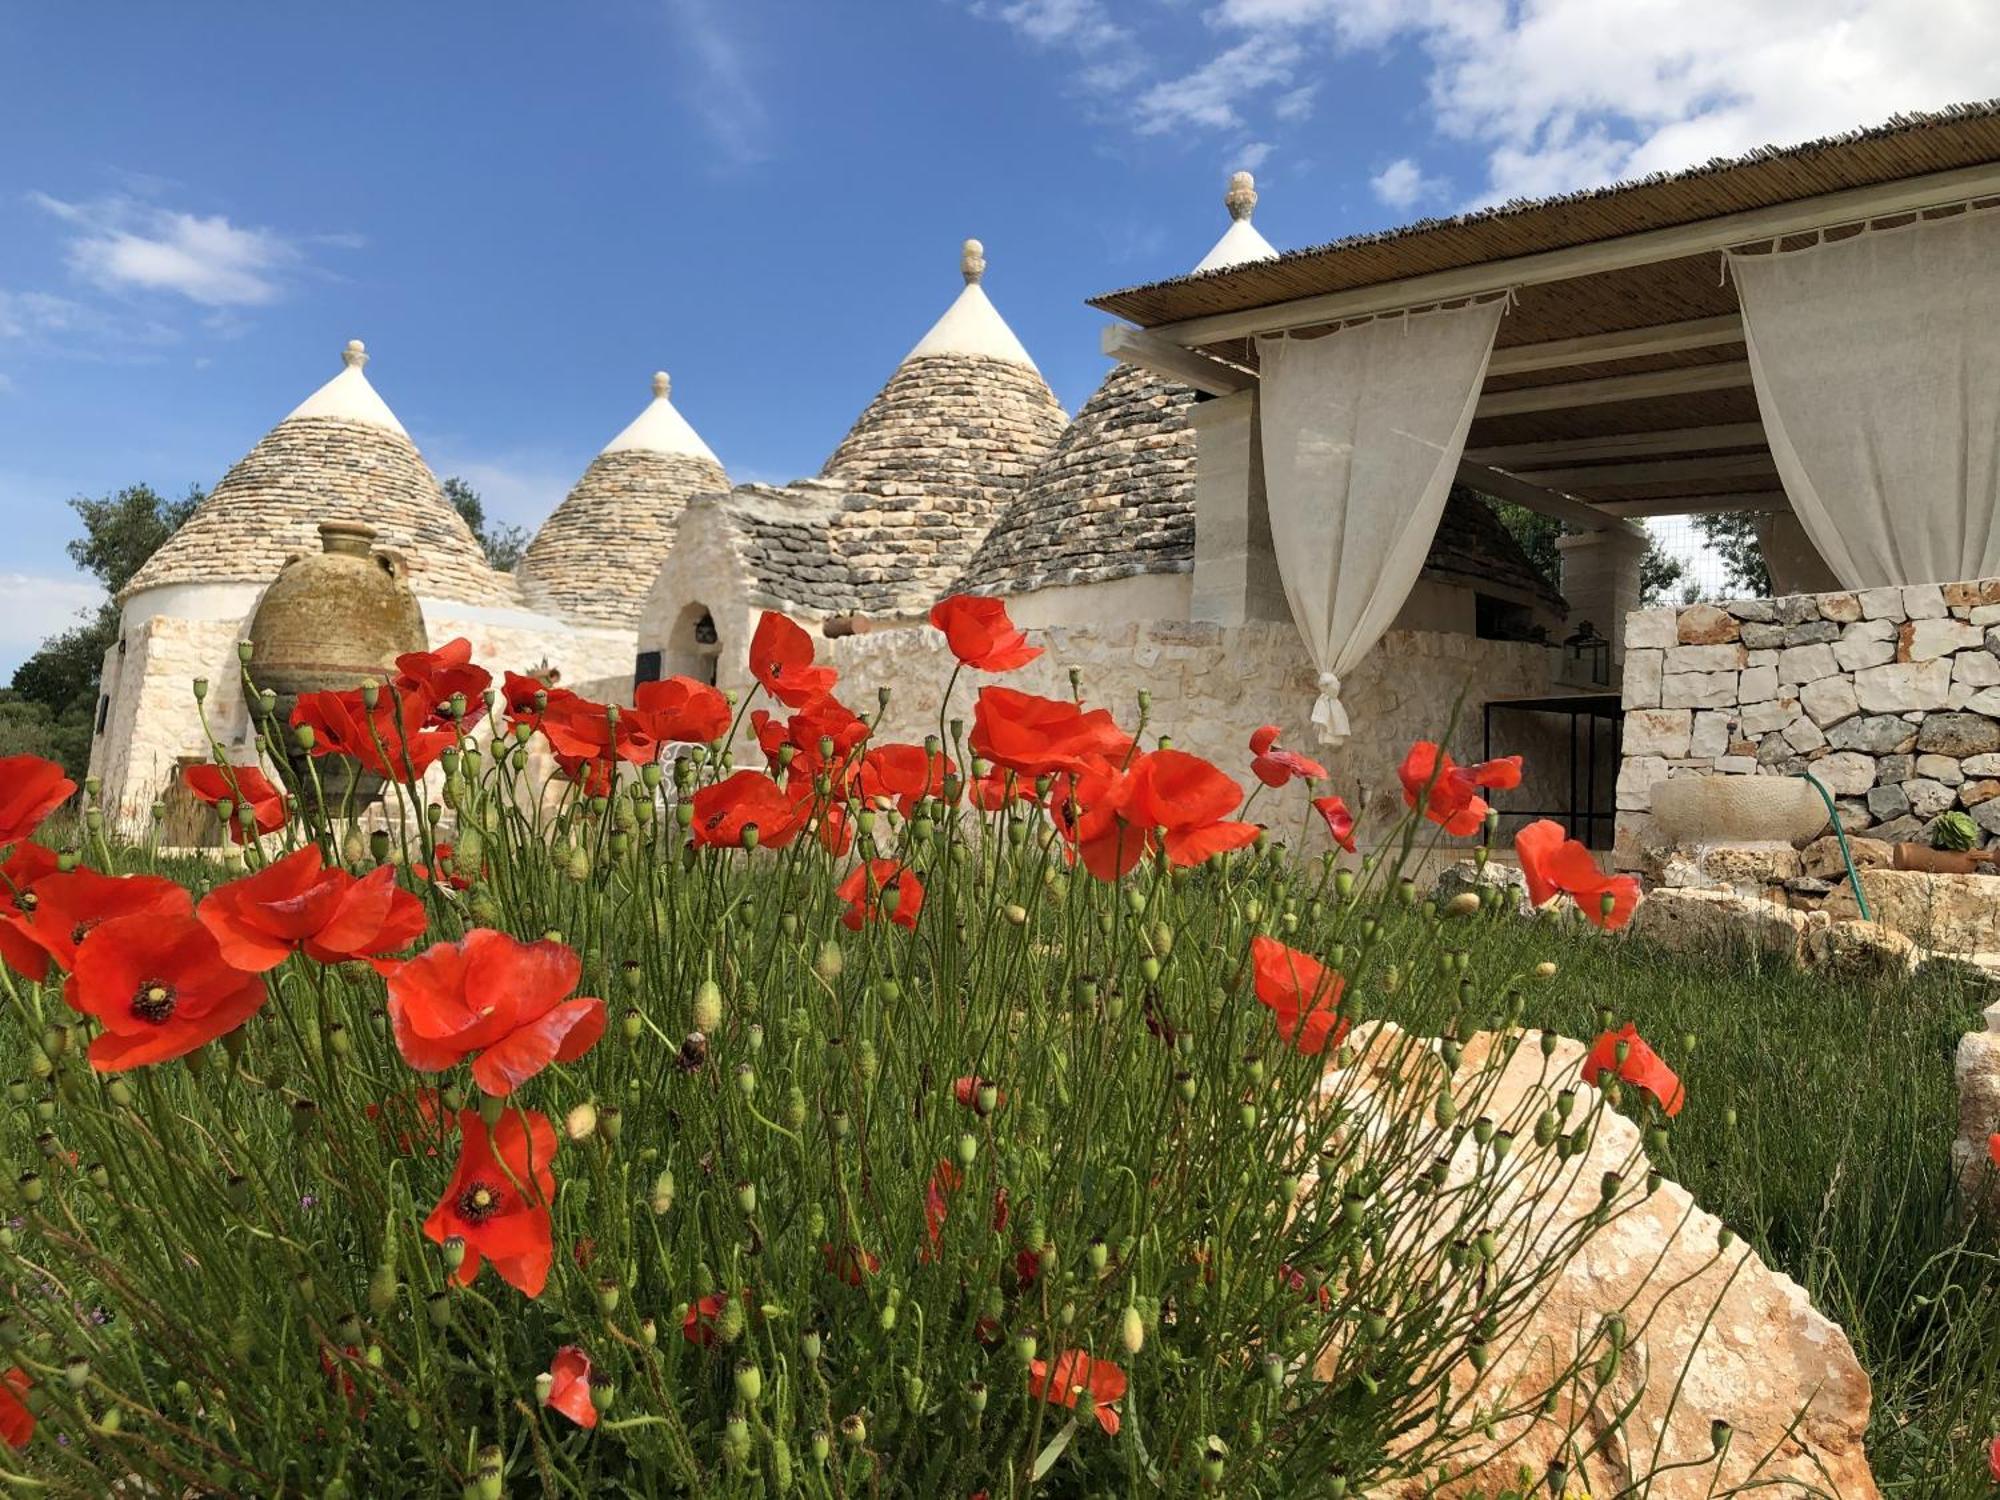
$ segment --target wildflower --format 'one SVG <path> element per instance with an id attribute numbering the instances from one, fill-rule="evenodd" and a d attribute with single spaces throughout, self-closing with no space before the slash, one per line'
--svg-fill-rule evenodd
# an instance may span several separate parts
<path id="1" fill-rule="evenodd" d="M 830 1274 L 850 1287 L 860 1287 L 865 1279 L 878 1273 L 881 1267 L 880 1258 L 856 1244 L 838 1248 L 830 1243 L 820 1245 L 822 1257 Z"/>
<path id="2" fill-rule="evenodd" d="M 80 943 L 102 922 L 119 917 L 141 914 L 163 917 L 192 917 L 194 903 L 184 888 L 164 877 L 140 875 L 111 877 L 85 867 L 44 876 L 28 889 L 17 929 L 41 947 L 59 968 L 74 972 Z"/>
<path id="3" fill-rule="evenodd" d="M 722 738 L 728 733 L 731 715 L 728 699 L 717 688 L 684 676 L 675 676 L 637 686 L 632 714 L 658 742 L 708 743 Z"/>
<path id="4" fill-rule="evenodd" d="M 567 693 L 559 699 L 550 698 L 539 724 L 566 775 L 577 781 L 601 783 L 601 789 L 588 787 L 587 795 L 608 794 L 612 761 L 618 758 L 637 765 L 649 764 L 658 756 L 658 740 L 649 727 L 648 717 L 621 710 L 615 717 L 606 705 Z"/>
<path id="5" fill-rule="evenodd" d="M 59 858 L 54 852 L 32 842 L 20 842 L 6 859 L 0 862 L 0 961 L 31 981 L 39 981 L 47 975 L 49 952 L 24 929 L 38 902 L 31 889 L 35 883 L 59 871 Z"/>
<path id="6" fill-rule="evenodd" d="M 1226 819 L 1243 799 L 1237 784 L 1209 762 L 1183 751 L 1167 749 L 1141 754 L 1123 771 L 1102 765 L 1078 780 L 1074 796 L 1081 811 L 1072 832 L 1085 866 L 1100 879 L 1114 880 L 1129 872 L 1157 841 L 1174 864 L 1191 865 L 1255 841 L 1258 825 Z"/>
<path id="7" fill-rule="evenodd" d="M 904 817 L 910 816 L 920 798 L 942 796 L 944 777 L 956 773 L 956 765 L 941 753 L 933 754 L 922 745 L 891 743 L 870 747 L 862 758 L 859 770 L 859 786 L 862 797 L 872 806 L 895 806 Z"/>
<path id="8" fill-rule="evenodd" d="M 751 640 L 749 667 L 754 677 L 772 697 L 791 708 L 801 708 L 831 692 L 839 676 L 833 667 L 813 665 L 814 646 L 804 629 L 780 613 L 767 610 L 762 614 Z"/>
<path id="9" fill-rule="evenodd" d="M 1628 923 L 1641 894 L 1635 877 L 1607 875 L 1599 869 L 1585 844 L 1566 837 L 1561 824 L 1544 818 L 1524 827 L 1515 837 L 1515 848 L 1533 905 L 1542 907 L 1560 894 L 1568 896 L 1591 923 L 1614 931 Z M 1608 894 L 1612 898 L 1608 912 L 1603 898 Z"/>
<path id="10" fill-rule="evenodd" d="M 471 662 L 471 644 L 460 636 L 437 650 L 403 654 L 396 658 L 398 692 L 422 698 L 429 706 L 429 717 L 436 723 L 448 725 L 455 723 L 470 729 L 484 714 L 483 696 L 491 684 L 491 673 Z M 462 714 L 454 720 L 450 707 L 455 696 L 465 704 Z"/>
<path id="11" fill-rule="evenodd" d="M 1260 934 L 1252 939 L 1251 949 L 1255 992 L 1260 1003 L 1273 1011 L 1280 1037 L 1305 1055 L 1316 1055 L 1341 1042 L 1349 1026 L 1337 1010 L 1344 987 L 1343 975 L 1326 969 L 1317 959 Z"/>
<path id="12" fill-rule="evenodd" d="M 864 923 L 881 919 L 887 904 L 884 898 L 894 895 L 891 921 L 914 930 L 924 899 L 924 887 L 914 873 L 895 859 L 874 859 L 856 867 L 837 888 L 836 895 L 849 905 L 841 920 L 849 930 L 859 931 Z"/>
<path id="13" fill-rule="evenodd" d="M 457 943 L 439 943 L 406 961 L 386 967 L 389 1015 L 397 1048 L 409 1066 L 427 1072 L 442 1071 L 471 1056 L 474 1081 L 489 1095 L 506 1096 L 553 1061 L 570 1062 L 586 1053 L 603 1032 L 608 1014 L 601 998 L 570 996 L 581 974 L 581 962 L 574 950 L 556 941 L 521 942 L 505 933 L 478 927 Z"/>
<path id="14" fill-rule="evenodd" d="M 429 1139 L 423 1154 L 435 1157 L 438 1153 L 436 1142 L 456 1126 L 456 1117 L 444 1108 L 441 1094 L 437 1089 L 425 1087 L 394 1095 L 382 1103 L 369 1103 L 364 1108 L 364 1116 L 377 1124 L 378 1130 L 387 1138 L 393 1129 L 395 1149 L 401 1154 L 411 1154 L 418 1139 Z"/>
<path id="15" fill-rule="evenodd" d="M 440 1244 L 455 1238 L 463 1243 L 464 1255 L 454 1274 L 461 1284 L 470 1285 L 488 1258 L 501 1278 L 531 1298 L 541 1295 L 553 1260 L 552 1231 L 549 1206 L 555 1191 L 553 1164 L 557 1142 L 553 1124 L 541 1113 L 508 1108 L 490 1132 L 477 1110 L 460 1110 L 461 1150 L 453 1177 L 424 1226 L 425 1236 Z"/>
<path id="16" fill-rule="evenodd" d="M 1355 831 L 1356 823 L 1353 813 L 1339 795 L 1328 795 L 1313 799 L 1312 806 L 1322 817 L 1332 840 L 1341 848 L 1350 853 L 1356 852 Z"/>
<path id="17" fill-rule="evenodd" d="M 930 611 L 930 624 L 944 634 L 950 650 L 962 665 L 997 673 L 1015 670 L 1042 655 L 1042 648 L 1029 645 L 1024 634 L 1014 626 L 1001 599 L 970 595 L 955 595 L 939 601 Z"/>
<path id="18" fill-rule="evenodd" d="M 2000 1132 L 1989 1135 L 1988 1148 L 1989 1158 L 1996 1168 L 2000 1168 Z"/>
<path id="19" fill-rule="evenodd" d="M 272 785 L 257 765 L 225 766 L 203 763 L 188 766 L 183 773 L 183 783 L 198 800 L 212 807 L 228 800 L 233 806 L 228 823 L 232 840 L 239 845 L 246 841 L 245 814 L 258 837 L 283 827 L 288 817 L 287 800 L 280 789 Z"/>
<path id="20" fill-rule="evenodd" d="M 457 890 L 468 890 L 474 882 L 472 877 L 460 872 L 456 865 L 454 843 L 440 840 L 432 846 L 435 867 L 420 861 L 412 861 L 409 867 L 416 879 L 448 886 Z M 475 874 L 482 875 L 486 872 L 483 868 Z"/>
<path id="21" fill-rule="evenodd" d="M 1121 1368 L 1108 1361 L 1094 1359 L 1082 1350 L 1070 1349 L 1057 1356 L 1052 1373 L 1047 1362 L 1036 1358 L 1030 1366 L 1030 1392 L 1039 1399 L 1075 1409 L 1080 1398 L 1087 1398 L 1096 1420 L 1107 1435 L 1116 1436 L 1121 1421 L 1114 1405 L 1127 1391 L 1127 1379 Z"/>
<path id="22" fill-rule="evenodd" d="M 32 1383 L 25 1370 L 16 1366 L 7 1370 L 0 1380 L 0 1438 L 12 1449 L 24 1449 L 30 1441 L 36 1426 L 36 1419 L 23 1400 Z"/>
<path id="23" fill-rule="evenodd" d="M 973 753 L 1001 768 L 1031 779 L 1042 775 L 1062 772 L 1079 773 L 1098 763 L 1121 761 L 1132 748 L 1132 739 L 1121 731 L 1107 710 L 1084 710 L 1074 703 L 1038 697 L 995 685 L 980 689 L 969 744 Z"/>
<path id="24" fill-rule="evenodd" d="M 1581 1068 L 1582 1081 L 1595 1087 L 1606 1070 L 1652 1095 L 1669 1117 L 1677 1115 L 1684 1105 L 1684 1091 L 1678 1077 L 1638 1034 L 1635 1024 L 1628 1022 L 1620 1031 L 1605 1031 L 1593 1044 Z"/>
<path id="25" fill-rule="evenodd" d="M 1988 1449 L 1989 1475 L 1996 1484 L 2000 1484 L 2000 1436 L 1996 1436 L 1990 1443 Z"/>
<path id="26" fill-rule="evenodd" d="M 997 1089 L 991 1082 L 976 1075 L 955 1078 L 953 1085 L 954 1098 L 961 1107 L 981 1113 L 988 1113 L 1004 1106 L 1006 1099 L 1004 1091 Z M 991 1108 L 982 1103 L 981 1097 L 983 1090 L 993 1089 Z"/>
<path id="27" fill-rule="evenodd" d="M 745 769 L 718 783 L 703 787 L 693 794 L 691 833 L 696 846 L 742 848 L 746 829 L 755 827 L 760 846 L 779 849 L 790 843 L 800 830 L 809 809 L 796 804 L 766 775 Z"/>
<path id="28" fill-rule="evenodd" d="M 360 690 L 326 691 L 299 695 L 291 717 L 292 726 L 313 728 L 315 739 L 310 752 L 315 758 L 337 753 L 355 759 L 366 771 L 392 781 L 421 778 L 456 739 L 455 729 L 431 724 L 432 705 L 421 692 L 381 691 L 374 709 L 367 708 Z"/>
<path id="29" fill-rule="evenodd" d="M 1482 789 L 1509 789 L 1520 785 L 1522 760 L 1518 755 L 1491 760 L 1463 768 L 1433 742 L 1416 741 L 1397 771 L 1404 790 L 1406 805 L 1421 810 L 1429 820 L 1440 825 L 1450 835 L 1464 837 L 1478 832 L 1490 808 L 1477 792 Z"/>
<path id="30" fill-rule="evenodd" d="M 268 998 L 263 979 L 230 966 L 210 932 L 190 914 L 149 914 L 112 917 L 93 928 L 79 947 L 65 996 L 77 1010 L 97 1017 L 106 1029 L 91 1043 L 88 1054 L 94 1069 L 107 1073 L 178 1058 L 243 1025 Z"/>
<path id="31" fill-rule="evenodd" d="M 580 1427 L 591 1428 L 597 1424 L 598 1414 L 590 1396 L 592 1365 L 588 1356 L 579 1346 L 567 1345 L 558 1349 L 549 1367 L 550 1385 L 545 1405 L 568 1417 Z"/>
<path id="32" fill-rule="evenodd" d="M 556 707 L 577 695 L 538 677 L 509 671 L 504 673 L 501 694 L 509 730 L 524 725 L 531 730 L 540 729 L 542 717 L 548 707 Z"/>
<path id="33" fill-rule="evenodd" d="M 76 784 L 64 775 L 61 766 L 35 755 L 0 756 L 0 850 L 31 835 L 42 822 L 76 790 Z"/>
<path id="34" fill-rule="evenodd" d="M 1249 746 L 1253 754 L 1251 765 L 1252 772 L 1264 785 L 1276 788 L 1285 786 L 1296 777 L 1312 780 L 1324 779 L 1329 773 L 1323 765 L 1301 754 L 1276 746 L 1281 732 L 1275 725 L 1263 725 L 1250 737 Z"/>
<path id="35" fill-rule="evenodd" d="M 727 1299 L 719 1293 L 702 1297 L 690 1304 L 683 1320 L 683 1336 L 689 1342 L 701 1347 L 711 1347 L 717 1340 L 717 1325 L 727 1305 Z"/>
<path id="36" fill-rule="evenodd" d="M 354 958 L 374 959 L 407 947 L 424 932 L 426 916 L 420 899 L 396 885 L 394 867 L 385 864 L 358 879 L 342 868 L 325 868 L 318 845 L 309 845 L 255 872 L 219 887 L 202 900 L 197 913 L 233 966 L 254 974 L 269 971 L 300 947 L 317 962 L 332 963 Z"/>

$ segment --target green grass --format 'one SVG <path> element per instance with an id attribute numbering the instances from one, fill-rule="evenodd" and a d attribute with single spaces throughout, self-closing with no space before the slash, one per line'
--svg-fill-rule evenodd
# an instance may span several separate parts
<path id="1" fill-rule="evenodd" d="M 1531 993 L 1527 1022 L 1586 1039 L 1598 1031 L 1601 1009 L 1631 1020 L 1681 1074 L 1690 1100 L 1658 1165 L 1807 1289 L 1816 1307 L 1845 1327 L 1875 1388 L 1868 1451 L 1885 1496 L 1991 1497 L 1985 1446 L 2000 1424 L 2000 1263 L 1992 1237 L 1958 1211 L 1949 1162 L 1957 1114 L 1952 1058 L 1961 1033 L 1979 1028 L 1985 996 L 1957 980 L 1836 978 L 1737 953 L 1690 958 L 1567 922 L 1502 920 L 1491 922 L 1481 960 L 1498 964 L 1510 944 L 1525 962 L 1547 954 L 1560 962 L 1556 980 Z"/>

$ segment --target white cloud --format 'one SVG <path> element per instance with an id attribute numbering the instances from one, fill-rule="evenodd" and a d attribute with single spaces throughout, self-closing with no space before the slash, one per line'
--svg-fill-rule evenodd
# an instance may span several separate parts
<path id="1" fill-rule="evenodd" d="M 1404 157 L 1393 161 L 1370 179 L 1370 185 L 1377 198 L 1389 207 L 1402 211 L 1408 211 L 1426 200 L 1440 196 L 1449 186 L 1442 179 L 1426 175 L 1414 158 Z"/>
<path id="2" fill-rule="evenodd" d="M 5 608 L 0 610 L 0 678 L 11 678 L 13 668 L 40 646 L 43 639 L 73 627 L 84 613 L 94 609 L 104 600 L 104 591 L 97 583 L 79 574 L 60 576 L 0 571 L 0 600 L 5 600 Z"/>
<path id="3" fill-rule="evenodd" d="M 976 12 L 1007 24 L 1029 40 L 1041 45 L 1068 45 L 1087 52 L 1129 41 L 1130 32 L 1113 22 L 1103 0 L 1000 0 L 975 7 Z"/>
<path id="4" fill-rule="evenodd" d="M 69 264 L 85 280 L 107 291 L 171 292 L 211 308 L 264 305 L 278 299 L 289 275 L 305 262 L 302 249 L 296 241 L 268 228 L 238 226 L 222 215 L 201 215 L 174 210 L 120 195 L 77 203 L 37 192 L 32 200 L 77 231 L 65 250 Z"/>
<path id="5" fill-rule="evenodd" d="M 722 154 L 725 165 L 738 169 L 769 159 L 769 115 L 741 44 L 722 24 L 709 0 L 666 0 L 677 38 L 686 45 L 687 57 L 682 72 L 693 116 Z"/>
<path id="6" fill-rule="evenodd" d="M 1256 98 L 1272 88 L 1288 86 L 1305 51 L 1298 43 L 1281 37 L 1257 35 L 1230 47 L 1188 73 L 1150 86 L 1134 101 L 1135 127 L 1141 134 L 1158 134 L 1186 126 L 1239 129 L 1244 122 L 1240 111 L 1246 100 Z"/>
<path id="7" fill-rule="evenodd" d="M 1240 146 L 1229 154 L 1226 165 L 1229 171 L 1244 170 L 1254 172 L 1262 168 L 1273 152 L 1274 146 L 1269 141 L 1252 141 Z"/>

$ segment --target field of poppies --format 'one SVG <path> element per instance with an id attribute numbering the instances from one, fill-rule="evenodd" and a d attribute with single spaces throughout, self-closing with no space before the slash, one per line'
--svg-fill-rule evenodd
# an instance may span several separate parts
<path id="1" fill-rule="evenodd" d="M 1534 1389 L 1476 1393 L 1478 1373 L 1511 1348 L 1559 1264 L 1652 1187 L 1637 1155 L 1592 1188 L 1597 1207 L 1523 1253 L 1513 1228 L 1559 1198 L 1609 1109 L 1640 1120 L 1654 1158 L 1726 1188 L 1732 1138 L 1705 1111 L 1697 1150 L 1676 1145 L 1689 1092 L 1666 1059 L 1691 1021 L 1626 984 L 1581 997 L 1563 967 L 1627 920 L 1640 893 L 1543 823 L 1516 841 L 1543 922 L 1502 923 L 1474 897 L 1422 902 L 1399 871 L 1420 849 L 1492 828 L 1482 792 L 1518 782 L 1518 761 L 1462 766 L 1423 743 L 1399 767 L 1409 813 L 1356 857 L 1354 821 L 1311 760 L 1256 729 L 1237 769 L 1176 751 L 1146 721 L 985 682 L 1035 654 L 994 601 L 959 598 L 933 613 L 961 665 L 926 744 L 878 744 L 800 627 L 768 614 L 753 640 L 749 702 L 676 678 L 610 706 L 472 663 L 462 642 L 401 660 L 393 681 L 260 706 L 260 760 L 188 773 L 236 844 L 225 862 L 110 846 L 94 808 L 46 762 L 0 762 L 7 1226 L 0 1233 L 0 1474 L 30 1492 L 63 1495 L 1337 1496 L 1446 1479 L 1468 1439 L 1580 1409 L 1616 1368 L 1625 1330 L 1612 1318 Z M 1519 1120 L 1480 1113 L 1481 1090 L 1547 1018 L 1598 1040 L 1551 1107 Z M 1268 799 L 1310 800 L 1337 849 L 1306 859 L 1266 839 L 1236 772 Z M 1577 1440 L 1491 1488 L 1563 1494 L 1603 1440 Z M 1716 1439 L 1714 1494 L 1754 1483 L 1759 1459 Z M 737 727 L 755 734 L 757 766 L 733 764 Z"/>

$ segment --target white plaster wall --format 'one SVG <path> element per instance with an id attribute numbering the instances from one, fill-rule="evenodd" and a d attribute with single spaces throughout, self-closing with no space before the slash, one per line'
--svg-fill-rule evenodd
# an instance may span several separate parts
<path id="1" fill-rule="evenodd" d="M 1088 584 L 1044 588 L 1008 599 L 1009 616 L 1023 629 L 1097 624 L 1112 621 L 1149 620 L 1184 620 L 1190 617 L 1193 574 L 1184 572 L 1143 575 Z"/>

